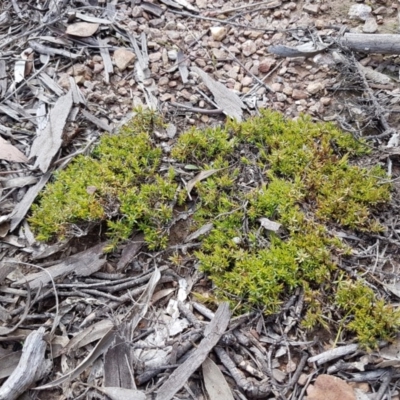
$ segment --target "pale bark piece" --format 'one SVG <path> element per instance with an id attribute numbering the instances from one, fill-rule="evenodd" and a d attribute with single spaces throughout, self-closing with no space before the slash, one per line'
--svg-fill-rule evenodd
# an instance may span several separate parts
<path id="1" fill-rule="evenodd" d="M 112 127 L 107 124 L 103 121 L 96 117 L 91 113 L 89 111 L 82 109 L 81 112 L 87 120 L 88 120 L 94 124 L 101 129 L 106 131 L 108 132 L 112 132 Z"/>
<path id="2" fill-rule="evenodd" d="M 46 342 L 44 340 L 45 328 L 39 328 L 38 330 L 31 333 L 27 338 L 24 344 L 20 361 L 17 367 L 3 385 L 0 389 L 0 400 L 12 400 L 16 399 L 35 382 L 43 377 L 48 365 L 45 361 Z"/>
<path id="3" fill-rule="evenodd" d="M 10 227 L 11 232 L 18 226 L 23 219 L 30 208 L 33 202 L 36 198 L 39 193 L 45 185 L 51 176 L 50 172 L 43 175 L 38 183 L 28 189 L 22 200 L 16 205 L 13 211 L 10 215 L 9 218 L 11 222 Z"/>
<path id="4" fill-rule="evenodd" d="M 72 93 L 72 95 L 73 103 L 78 105 L 81 104 L 86 106 L 87 102 L 83 94 L 77 85 L 73 77 L 71 75 L 69 78 L 70 89 Z"/>
<path id="5" fill-rule="evenodd" d="M 188 81 L 189 72 L 186 63 L 186 58 L 184 54 L 180 49 L 177 54 L 177 58 L 178 68 L 181 76 L 182 82 L 182 83 L 186 84 Z"/>
<path id="6" fill-rule="evenodd" d="M 218 366 L 208 357 L 202 364 L 202 369 L 205 386 L 210 399 L 211 400 L 233 400 L 234 398 L 227 382 L 224 376 Z"/>
<path id="7" fill-rule="evenodd" d="M 25 79 L 25 74 L 26 60 L 24 60 L 20 59 L 22 60 L 17 60 L 14 65 L 14 81 L 17 83 L 19 83 Z"/>
<path id="8" fill-rule="evenodd" d="M 29 120 L 34 124 L 36 124 L 36 123 L 35 119 L 32 119 L 32 114 L 31 114 L 24 108 L 19 104 L 16 103 L 9 100 L 6 100 L 4 103 L 13 110 L 21 116 Z"/>
<path id="9" fill-rule="evenodd" d="M 333 376 L 323 374 L 318 376 L 314 384 L 309 386 L 307 390 L 307 400 L 322 400 L 320 399 L 329 400 L 356 400 L 356 396 L 353 388 L 341 379 Z"/>
<path id="10" fill-rule="evenodd" d="M 49 75 L 44 72 L 41 72 L 39 76 L 40 81 L 48 88 L 54 92 L 57 96 L 61 96 L 65 93 L 64 92 L 57 82 L 54 81 Z"/>
<path id="11" fill-rule="evenodd" d="M 270 231 L 276 232 L 281 228 L 281 224 L 264 217 L 259 219 L 260 222 L 262 227 L 267 230 Z"/>
<path id="12" fill-rule="evenodd" d="M 3 322 L 7 322 L 5 321 L 9 320 L 10 316 L 9 312 L 3 307 L 0 304 L 0 321 Z M 0 334 L 3 327 L 0 326 Z"/>
<path id="13" fill-rule="evenodd" d="M 1 98 L 5 95 L 7 88 L 7 81 L 6 64 L 5 60 L 0 60 L 0 98 Z"/>
<path id="14" fill-rule="evenodd" d="M 11 162 L 15 162 L 24 163 L 28 162 L 28 158 L 17 148 L 11 144 L 9 143 L 1 137 L 0 138 L 0 158 L 1 160 L 5 160 Z"/>
<path id="15" fill-rule="evenodd" d="M 89 249 L 69 257 L 61 262 L 48 268 L 44 271 L 30 274 L 25 277 L 24 278 L 13 283 L 16 286 L 22 285 L 27 281 L 32 289 L 37 289 L 38 287 L 47 285 L 51 280 L 50 275 L 53 279 L 57 279 L 70 273 L 74 273 L 78 276 L 88 276 L 98 271 L 105 264 L 106 260 L 101 258 L 104 256 L 103 249 L 106 245 L 102 243 Z"/>
<path id="16" fill-rule="evenodd" d="M 11 118 L 17 121 L 20 121 L 20 117 L 19 117 L 18 113 L 17 113 L 10 107 L 6 106 L 3 104 L 1 104 L 0 107 L 0 113 L 2 113 L 9 116 Z"/>
<path id="17" fill-rule="evenodd" d="M 140 50 L 135 37 L 128 33 L 128 36 L 135 52 L 137 59 L 135 63 L 135 77 L 138 82 L 142 82 L 150 77 L 150 70 L 148 66 L 149 62 L 146 37 L 144 33 L 141 34 L 141 48 Z"/>
<path id="18" fill-rule="evenodd" d="M 157 393 L 156 400 L 171 400 L 177 392 L 182 388 L 190 377 L 205 360 L 210 352 L 216 345 L 228 326 L 230 318 L 229 304 L 225 302 L 220 305 L 213 319 L 204 331 L 204 338 L 200 343 L 190 358 L 188 359 L 182 364 L 172 373 L 167 381 L 158 389 Z"/>
<path id="19" fill-rule="evenodd" d="M 359 346 L 358 344 L 349 344 L 351 345 L 347 345 L 335 348 L 324 352 L 315 356 L 311 357 L 307 360 L 309 364 L 314 362 L 318 364 L 316 365 L 321 365 L 325 363 L 338 358 L 342 358 L 347 355 L 351 354 L 358 350 Z"/>
<path id="20" fill-rule="evenodd" d="M 184 242 L 187 243 L 192 241 L 203 235 L 205 235 L 209 233 L 213 228 L 213 224 L 211 223 L 209 223 L 204 225 L 194 232 L 185 238 Z"/>
<path id="21" fill-rule="evenodd" d="M 343 37 L 340 42 L 343 46 L 347 47 L 351 50 L 359 52 L 369 53 L 388 54 L 400 54 L 400 34 L 366 34 L 346 33 Z"/>
<path id="22" fill-rule="evenodd" d="M 79 37 L 89 37 L 93 35 L 98 29 L 100 24 L 96 23 L 83 22 L 79 22 L 77 23 L 71 24 L 67 26 L 66 32 L 67 34 Z"/>
<path id="23" fill-rule="evenodd" d="M 34 167 L 39 167 L 42 172 L 47 172 L 50 166 L 52 160 L 61 147 L 64 128 L 70 111 L 73 104 L 72 93 L 70 90 L 67 94 L 59 98 L 55 104 L 54 108 L 50 112 L 49 120 L 44 130 L 38 132 L 38 134 L 32 145 L 30 154 L 30 158 L 37 156 Z"/>
<path id="24" fill-rule="evenodd" d="M 109 75 L 113 73 L 114 70 L 113 67 L 112 61 L 109 53 L 108 46 L 108 41 L 105 39 L 98 39 L 100 53 L 102 57 L 104 65 L 104 79 L 106 83 L 109 83 Z"/>
<path id="25" fill-rule="evenodd" d="M 241 99 L 232 91 L 225 87 L 222 83 L 218 82 L 213 79 L 206 73 L 197 67 L 192 67 L 192 70 L 200 76 L 204 82 L 207 87 L 213 95 L 216 103 L 223 111 L 226 115 L 241 122 L 243 114 L 243 110 L 245 106 Z"/>

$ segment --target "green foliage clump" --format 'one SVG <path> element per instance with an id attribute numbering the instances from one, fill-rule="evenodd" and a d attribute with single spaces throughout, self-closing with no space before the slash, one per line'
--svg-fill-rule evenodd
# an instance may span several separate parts
<path id="1" fill-rule="evenodd" d="M 241 154 L 240 159 L 229 160 L 232 167 L 210 177 L 197 185 L 197 193 L 201 203 L 194 217 L 198 227 L 212 220 L 215 228 L 203 239 L 201 248 L 196 254 L 202 269 L 207 272 L 215 284 L 217 295 L 234 303 L 262 306 L 267 314 L 276 312 L 289 293 L 300 286 L 304 289 L 308 310 L 303 321 L 305 327 L 312 328 L 318 325 L 330 326 L 332 321 L 327 321 L 327 310 L 333 307 L 344 318 L 341 327 L 356 333 L 361 343 L 375 346 L 377 337 L 389 337 L 400 324 L 400 314 L 385 306 L 364 283 L 359 283 L 375 300 L 357 302 L 358 306 L 347 310 L 342 300 L 347 288 L 333 284 L 338 268 L 335 261 L 351 250 L 329 232 L 329 227 L 338 226 L 364 231 L 377 231 L 381 228 L 371 215 L 372 209 L 390 200 L 390 185 L 381 182 L 385 176 L 383 169 L 376 167 L 369 170 L 351 164 L 348 159 L 368 153 L 365 144 L 340 131 L 333 124 L 315 123 L 305 116 L 295 121 L 286 120 L 280 113 L 265 111 L 258 117 L 239 123 L 231 121 L 225 127 L 226 143 L 234 144 L 234 154 Z M 205 146 L 202 153 L 197 151 L 194 157 L 188 157 L 198 146 L 193 138 L 200 137 L 201 131 L 192 131 L 179 137 L 177 147 L 185 162 L 202 161 L 213 169 L 218 157 L 211 158 Z M 268 232 L 261 227 L 260 218 L 267 218 L 283 224 L 283 233 Z M 218 181 L 222 175 L 232 174 L 236 170 L 236 182 L 229 187 L 222 187 Z M 257 174 L 262 185 L 241 182 L 245 175 Z M 382 313 L 373 329 L 373 319 Z"/>
<path id="2" fill-rule="evenodd" d="M 377 338 L 386 338 L 392 335 L 395 327 L 399 326 L 399 312 L 395 312 L 391 306 L 386 304 L 383 299 L 376 299 L 374 292 L 365 282 L 359 281 L 355 283 L 347 280 L 339 283 L 336 296 L 336 302 L 339 308 L 345 315 L 343 322 L 348 330 L 355 332 L 361 343 L 367 344 L 372 347 L 376 347 L 378 344 Z"/>
<path id="3" fill-rule="evenodd" d="M 387 338 L 400 326 L 400 315 L 376 297 L 364 281 L 354 282 L 344 274 L 340 283 L 334 283 L 338 273 L 337 260 L 349 253 L 349 248 L 330 232 L 332 227 L 341 227 L 364 231 L 377 231 L 381 228 L 372 215 L 373 210 L 390 199 L 390 186 L 382 181 L 386 174 L 381 168 L 365 169 L 354 165 L 348 160 L 367 153 L 368 149 L 363 143 L 340 131 L 333 124 L 313 123 L 308 117 L 301 117 L 295 121 L 287 120 L 278 112 L 263 111 L 261 115 L 241 123 L 230 121 L 223 127 L 190 130 L 179 137 L 171 152 L 172 157 L 182 163 L 196 165 L 204 170 L 215 169 L 216 173 L 197 183 L 192 192 L 196 207 L 191 228 L 193 232 L 211 221 L 213 229 L 201 239 L 201 247 L 195 254 L 202 268 L 215 283 L 217 296 L 246 307 L 261 306 L 267 314 L 275 313 L 295 288 L 303 288 L 308 309 L 302 323 L 308 329 L 317 325 L 332 326 L 329 315 L 341 315 L 340 329 L 355 332 L 362 344 L 374 346 L 378 337 Z M 143 231 L 150 249 L 167 246 L 167 226 L 172 217 L 174 203 L 184 204 L 185 191 L 178 186 L 174 169 L 160 173 L 161 151 L 152 141 L 152 129 L 161 123 L 153 113 L 141 113 L 116 135 L 104 135 L 91 156 L 78 156 L 46 189 L 32 211 L 31 222 L 39 237 L 44 240 L 66 234 L 70 226 L 79 222 L 107 220 L 109 234 L 114 244 L 129 237 L 135 228 Z M 263 228 L 260 218 L 267 218 L 283 225 L 280 232 L 271 232 Z"/>
<path id="4" fill-rule="evenodd" d="M 151 136 L 152 130 L 163 123 L 155 113 L 140 112 L 117 134 L 104 134 L 90 156 L 81 155 L 75 158 L 67 168 L 57 173 L 53 182 L 47 186 L 41 195 L 38 204 L 33 205 L 30 220 L 39 240 L 49 240 L 55 236 L 61 238 L 67 235 L 72 226 L 83 222 L 107 220 L 109 234 L 114 245 L 121 240 L 127 239 L 131 234 L 133 229 L 139 229 L 143 231 L 150 248 L 165 247 L 167 240 L 165 228 L 172 217 L 172 203 L 176 195 L 177 186 L 173 169 L 162 175 L 158 172 L 161 160 L 162 152 L 152 141 Z"/>

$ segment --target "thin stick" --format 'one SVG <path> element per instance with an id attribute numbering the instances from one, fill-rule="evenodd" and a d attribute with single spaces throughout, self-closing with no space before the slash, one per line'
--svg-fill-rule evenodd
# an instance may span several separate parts
<path id="1" fill-rule="evenodd" d="M 265 0 L 267 1 L 262 1 L 257 3 L 249 4 L 248 4 L 241 6 L 224 10 L 213 12 L 212 15 L 215 16 L 223 14 L 231 13 L 232 12 L 237 11 L 248 8 L 256 7 L 258 6 L 267 4 L 276 1 L 274 0 Z"/>

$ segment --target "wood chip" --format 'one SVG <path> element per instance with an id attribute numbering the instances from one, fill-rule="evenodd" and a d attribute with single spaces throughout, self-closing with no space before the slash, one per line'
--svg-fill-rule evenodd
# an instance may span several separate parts
<path id="1" fill-rule="evenodd" d="M 62 143 L 62 138 L 66 121 L 73 104 L 71 90 L 66 95 L 59 98 L 53 108 L 50 112 L 49 121 L 44 130 L 38 131 L 38 134 L 32 145 L 29 158 L 37 157 L 34 166 L 35 168 L 39 167 L 42 172 L 46 172 L 49 168 L 53 158 L 59 150 Z"/>
<path id="2" fill-rule="evenodd" d="M 226 115 L 230 117 L 239 121 L 242 121 L 243 111 L 245 107 L 244 103 L 241 100 L 234 92 L 226 88 L 222 83 L 218 82 L 213 79 L 206 73 L 197 67 L 192 67 L 192 70 L 200 76 L 209 90 L 214 95 L 214 99 L 216 103 L 223 111 Z"/>

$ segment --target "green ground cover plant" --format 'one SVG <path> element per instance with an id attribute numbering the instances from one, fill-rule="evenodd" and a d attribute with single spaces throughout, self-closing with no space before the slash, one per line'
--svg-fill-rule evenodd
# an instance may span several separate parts
<path id="1" fill-rule="evenodd" d="M 380 338 L 388 339 L 400 325 L 400 314 L 378 297 L 365 281 L 349 276 L 339 268 L 340 259 L 351 253 L 351 249 L 332 233 L 334 227 L 374 233 L 382 228 L 372 216 L 371 212 L 390 200 L 390 185 L 385 182 L 385 172 L 379 166 L 369 169 L 359 167 L 349 161 L 368 152 L 366 145 L 337 129 L 333 124 L 315 123 L 303 116 L 295 121 L 285 119 L 281 114 L 269 111 L 241 123 L 229 121 L 222 127 L 189 130 L 181 135 L 170 153 L 177 163 L 170 163 L 169 168 L 161 168 L 163 153 L 151 134 L 163 125 L 161 119 L 153 113 L 142 111 L 116 135 L 104 135 L 91 156 L 79 156 L 48 185 L 37 204 L 33 206 L 30 221 L 40 240 L 67 236 L 72 225 L 90 221 L 106 221 L 113 246 L 129 238 L 134 230 L 143 231 L 150 250 L 166 248 L 168 244 L 168 231 L 176 205 L 185 208 L 187 192 L 180 182 L 177 165 L 195 165 L 204 170 L 214 169 L 219 171 L 197 183 L 191 194 L 197 205 L 191 229 L 195 230 L 212 221 L 213 229 L 201 239 L 201 249 L 195 253 L 202 269 L 214 281 L 216 298 L 228 299 L 235 307 L 239 302 L 242 308 L 261 307 L 267 315 L 276 313 L 289 294 L 299 287 L 303 289 L 307 307 L 302 323 L 306 329 L 319 325 L 354 332 L 363 345 L 374 347 Z M 260 218 L 267 218 L 283 225 L 277 233 L 261 227 Z"/>

